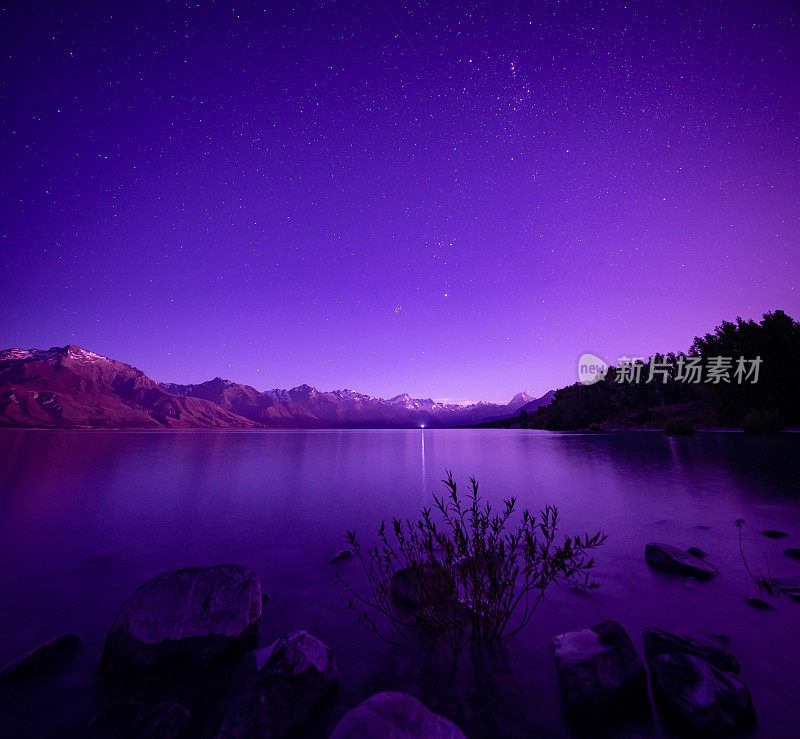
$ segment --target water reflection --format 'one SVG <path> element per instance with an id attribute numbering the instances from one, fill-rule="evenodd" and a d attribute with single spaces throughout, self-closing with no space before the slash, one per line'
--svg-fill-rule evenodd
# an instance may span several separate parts
<path id="1" fill-rule="evenodd" d="M 0 432 L 0 561 L 9 564 L 0 569 L 0 662 L 46 638 L 73 628 L 86 639 L 85 680 L 91 683 L 105 632 L 125 595 L 156 572 L 189 565 L 240 562 L 257 568 L 265 589 L 276 596 L 261 631 L 264 641 L 292 628 L 312 629 L 348 661 L 340 702 L 349 706 L 367 695 L 381 677 L 381 664 L 396 665 L 409 656 L 386 651 L 354 624 L 333 581 L 327 558 L 342 547 L 346 530 L 355 528 L 368 541 L 384 518 L 412 516 L 430 502 L 446 469 L 452 469 L 460 485 L 475 474 L 485 497 L 496 502 L 514 494 L 529 509 L 557 503 L 564 532 L 606 530 L 611 536 L 598 554 L 597 579 L 601 587 L 588 598 L 556 591 L 509 651 L 507 664 L 493 677 L 529 698 L 516 702 L 515 721 L 551 736 L 567 736 L 552 675 L 551 636 L 610 617 L 622 621 L 634 636 L 647 624 L 700 633 L 722 632 L 730 635 L 754 694 L 764 736 L 790 735 L 788 706 L 800 681 L 800 640 L 792 639 L 800 606 L 787 601 L 767 615 L 743 605 L 751 586 L 741 566 L 733 520 L 745 517 L 747 556 L 762 563 L 767 556 L 774 575 L 798 574 L 798 565 L 781 553 L 786 546 L 800 547 L 800 436 L 760 439 L 728 434 L 700 434 L 682 439 L 647 433 L 579 435 L 521 431 L 416 429 L 249 432 Z M 643 563 L 643 546 L 653 539 L 705 549 L 723 574 L 709 586 L 657 578 Z M 471 700 L 477 687 L 460 684 L 447 701 Z M 777 543 L 759 534 L 768 527 L 788 531 L 792 538 Z M 402 667 L 408 681 L 422 680 L 413 662 Z M 436 700 L 437 680 L 423 688 Z"/>

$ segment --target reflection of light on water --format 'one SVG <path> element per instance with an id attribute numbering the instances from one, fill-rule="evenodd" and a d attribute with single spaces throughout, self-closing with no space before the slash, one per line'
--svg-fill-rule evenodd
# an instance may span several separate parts
<path id="1" fill-rule="evenodd" d="M 425 427 L 423 423 L 421 426 L 421 457 L 422 479 L 422 495 L 425 500 L 427 497 L 427 480 L 425 462 L 425 450 L 424 433 Z"/>

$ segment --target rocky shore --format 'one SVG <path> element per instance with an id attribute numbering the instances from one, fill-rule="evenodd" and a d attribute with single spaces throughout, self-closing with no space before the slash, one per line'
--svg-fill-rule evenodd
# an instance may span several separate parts
<path id="1" fill-rule="evenodd" d="M 338 694 L 341 678 L 336 656 L 323 641 L 302 629 L 278 635 L 265 647 L 256 643 L 265 597 L 256 572 L 244 566 L 227 564 L 204 568 L 192 567 L 158 575 L 140 586 L 123 603 L 107 635 L 98 670 L 105 703 L 86 725 L 85 736 L 97 739 L 104 737 L 301 737 Z M 724 635 L 699 636 L 671 633 L 654 626 L 644 629 L 639 647 L 619 622 L 611 620 L 555 636 L 552 641 L 555 675 L 565 716 L 579 731 L 655 711 L 667 729 L 681 734 L 718 735 L 745 729 L 756 722 L 755 708 L 740 665 Z M 439 714 L 409 692 L 384 690 L 353 706 L 337 722 L 330 738 L 383 737 L 465 737 L 453 717 Z M 80 636 L 67 633 L 29 652 L 0 670 L 0 690 L 19 689 L 68 664 L 82 648 Z M 709 581 L 719 574 L 700 549 L 683 550 L 668 544 L 650 543 L 644 553 L 648 565 L 665 576 Z M 800 583 L 784 577 L 779 592 L 793 596 Z M 347 551 L 336 553 L 331 562 L 348 562 Z M 782 533 L 770 530 L 763 535 L 776 539 Z"/>

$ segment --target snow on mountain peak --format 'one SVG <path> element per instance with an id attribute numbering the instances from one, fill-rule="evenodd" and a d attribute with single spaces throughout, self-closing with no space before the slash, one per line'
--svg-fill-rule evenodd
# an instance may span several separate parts
<path id="1" fill-rule="evenodd" d="M 53 347 L 49 349 L 28 349 L 12 348 L 0 351 L 0 361 L 36 361 L 50 359 L 55 357 L 64 356 L 85 361 L 97 361 L 106 360 L 106 357 L 70 344 L 64 347 Z"/>
<path id="2" fill-rule="evenodd" d="M 536 397 L 527 391 L 523 391 L 516 394 L 507 405 L 510 409 L 515 410 L 536 399 Z"/>
<path id="3" fill-rule="evenodd" d="M 66 350 L 67 355 L 73 358 L 93 362 L 107 360 L 107 358 L 98 354 L 84 349 L 76 345 L 67 345 Z"/>

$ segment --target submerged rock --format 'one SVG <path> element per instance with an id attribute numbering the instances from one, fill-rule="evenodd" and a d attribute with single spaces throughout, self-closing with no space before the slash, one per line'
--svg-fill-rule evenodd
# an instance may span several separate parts
<path id="1" fill-rule="evenodd" d="M 321 641 L 303 630 L 284 635 L 267 648 L 255 650 L 245 655 L 232 684 L 231 692 L 224 704 L 224 715 L 217 735 L 219 739 L 233 739 L 239 737 L 258 737 L 264 739 L 286 736 L 302 728 L 323 705 L 336 694 L 339 686 L 339 673 L 331 650 Z"/>
<path id="2" fill-rule="evenodd" d="M 753 597 L 746 599 L 747 604 L 754 608 L 758 610 L 773 610 L 774 606 L 760 598 Z"/>
<path id="3" fill-rule="evenodd" d="M 646 672 L 632 642 L 623 628 L 616 621 L 605 621 L 592 628 L 558 635 L 553 641 L 554 654 L 559 686 L 565 710 L 570 719 L 580 722 L 590 721 L 610 714 L 629 710 L 647 702 Z"/>
<path id="4" fill-rule="evenodd" d="M 648 661 L 660 654 L 679 653 L 697 656 L 707 661 L 719 669 L 736 673 L 740 672 L 740 662 L 727 650 L 720 646 L 720 639 L 715 644 L 709 640 L 703 640 L 690 637 L 682 637 L 654 627 L 647 627 L 643 633 L 645 654 Z"/>
<path id="5" fill-rule="evenodd" d="M 190 712 L 182 704 L 166 701 L 153 705 L 131 702 L 115 703 L 101 710 L 92 720 L 88 726 L 84 735 L 86 739 L 175 739 L 183 734 L 190 718 Z"/>
<path id="6" fill-rule="evenodd" d="M 455 581 L 451 573 L 446 571 L 440 566 L 425 566 L 404 568 L 397 571 L 392 577 L 390 583 L 390 590 L 393 604 L 400 610 L 410 613 L 418 612 L 428 606 L 434 606 L 441 603 L 455 601 L 456 591 Z"/>
<path id="7" fill-rule="evenodd" d="M 749 690 L 741 678 L 732 672 L 721 670 L 699 657 L 678 652 L 657 654 L 649 660 L 654 698 L 662 714 L 685 729 L 705 735 L 723 733 L 746 726 L 754 720 L 755 715 Z"/>
<path id="8" fill-rule="evenodd" d="M 329 739 L 445 739 L 467 739 L 462 731 L 453 723 L 446 718 L 432 711 L 416 698 L 407 693 L 397 692 L 382 692 L 372 696 L 351 710 L 339 721 Z"/>
<path id="9" fill-rule="evenodd" d="M 166 665 L 186 665 L 215 658 L 242 640 L 255 634 L 262 611 L 261 589 L 257 575 L 253 570 L 236 565 L 219 565 L 207 568 L 189 568 L 159 575 L 139 587 L 124 603 L 107 637 L 103 655 L 103 665 L 110 668 L 127 667 L 150 667 Z"/>
<path id="10" fill-rule="evenodd" d="M 74 633 L 60 636 L 33 649 L 0 668 L 0 685 L 21 685 L 44 674 L 75 657 L 83 646 L 81 639 Z"/>
<path id="11" fill-rule="evenodd" d="M 349 549 L 343 549 L 336 554 L 329 560 L 329 564 L 337 564 L 348 561 L 353 558 L 353 552 Z"/>
<path id="12" fill-rule="evenodd" d="M 645 559 L 652 568 L 665 573 L 693 577 L 699 580 L 710 580 L 717 572 L 715 568 L 700 558 L 688 552 L 668 544 L 658 543 L 651 543 L 646 546 L 645 553 Z"/>
<path id="13" fill-rule="evenodd" d="M 800 548 L 788 548 L 783 551 L 784 555 L 793 559 L 800 561 Z"/>
<path id="14" fill-rule="evenodd" d="M 768 529 L 762 532 L 763 535 L 769 538 L 775 539 L 784 538 L 788 537 L 788 533 L 781 531 Z"/>
<path id="15" fill-rule="evenodd" d="M 417 609 L 420 603 L 417 571 L 410 568 L 405 568 L 397 571 L 391 578 L 390 587 L 392 600 L 395 606 L 405 611 L 412 611 Z"/>

